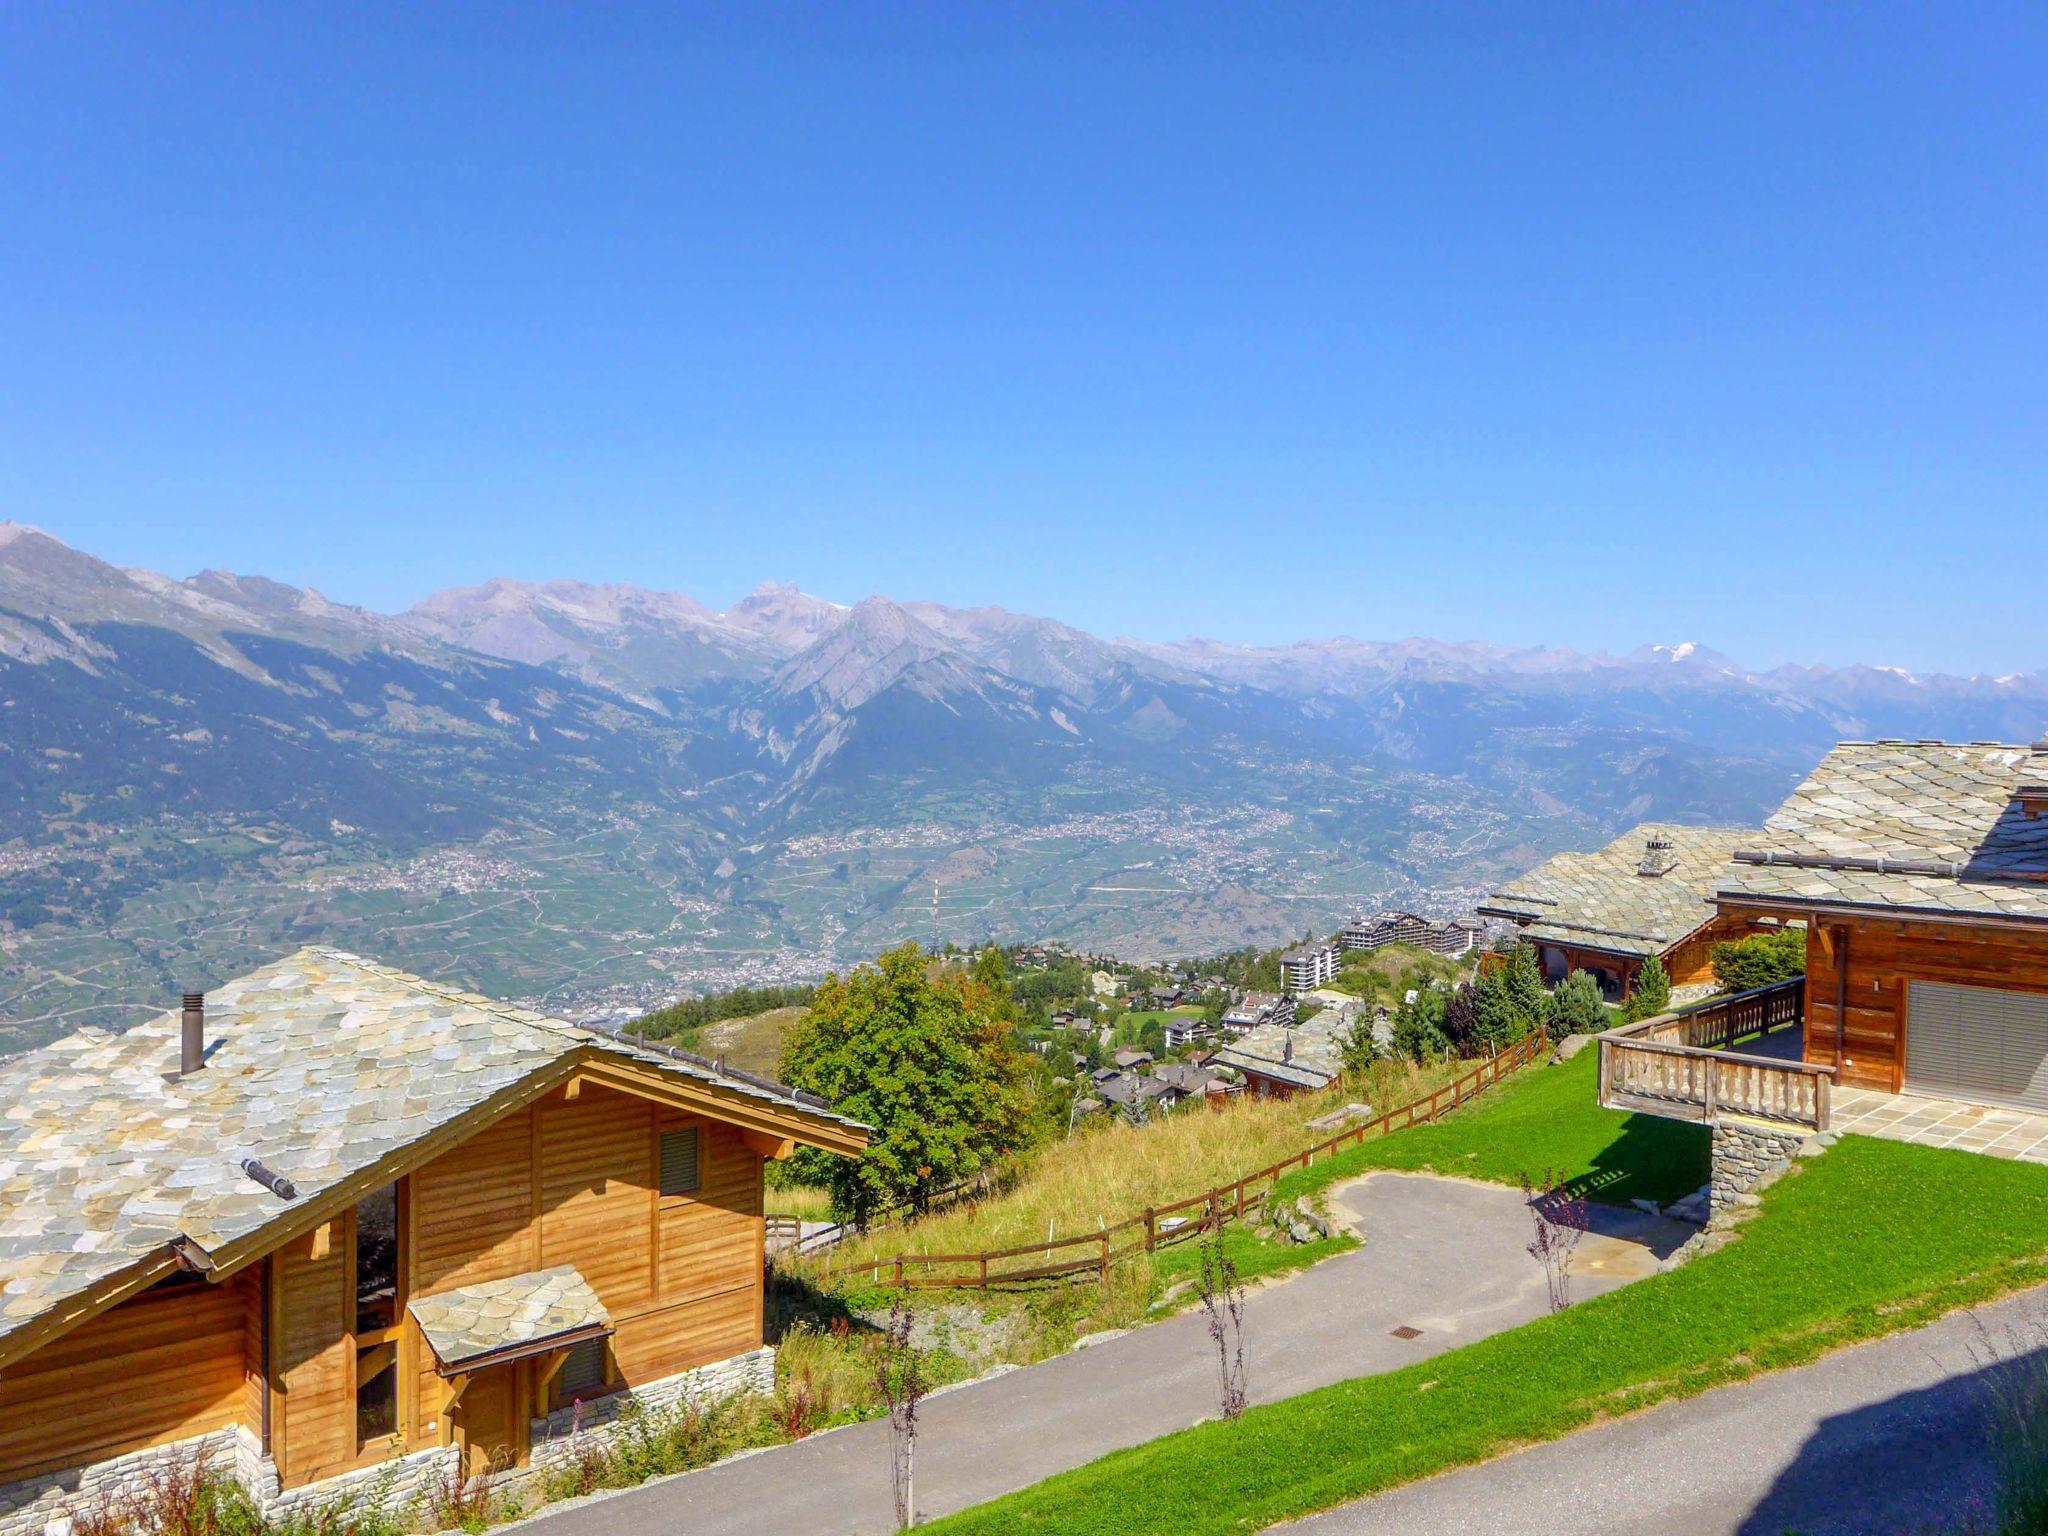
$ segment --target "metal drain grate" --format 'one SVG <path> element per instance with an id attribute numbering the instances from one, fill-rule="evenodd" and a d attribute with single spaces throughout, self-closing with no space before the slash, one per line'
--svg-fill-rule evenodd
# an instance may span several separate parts
<path id="1" fill-rule="evenodd" d="M 1390 1330 L 1391 1336 L 1399 1339 L 1408 1340 L 1420 1337 L 1423 1331 L 1410 1325 L 1402 1325 Z"/>

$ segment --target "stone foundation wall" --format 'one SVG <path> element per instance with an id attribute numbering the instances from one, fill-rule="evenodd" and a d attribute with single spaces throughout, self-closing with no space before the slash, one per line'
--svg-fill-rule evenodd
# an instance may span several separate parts
<path id="1" fill-rule="evenodd" d="M 1773 1126 L 1759 1121 L 1727 1119 L 1714 1123 L 1711 1133 L 1710 1209 L 1717 1213 L 1728 1206 L 1740 1203 L 1769 1178 L 1784 1171 L 1810 1134 L 1793 1128 Z"/>
<path id="2" fill-rule="evenodd" d="M 231 1476 L 251 1492 L 267 1516 L 344 1504 L 380 1508 L 394 1515 L 423 1502 L 459 1465 L 458 1447 L 434 1447 L 282 1492 L 276 1467 L 248 1428 L 233 1427 L 99 1462 L 0 1485 L 0 1536 L 70 1536 L 69 1514 L 109 1501 L 145 1494 L 153 1475 L 172 1467 L 186 1468 L 203 1455 L 213 1469 Z M 730 1396 L 773 1391 L 775 1350 L 764 1347 L 584 1404 L 579 1428 L 584 1438 L 606 1438 L 630 1404 L 656 1410 L 686 1402 L 706 1403 Z M 575 1410 L 563 1409 L 531 1423 L 531 1465 L 503 1479 L 509 1486 L 572 1455 Z"/>
<path id="3" fill-rule="evenodd" d="M 422 1506 L 435 1488 L 443 1485 L 459 1465 L 459 1447 L 431 1447 L 269 1496 L 262 1501 L 265 1516 L 276 1517 L 295 1511 L 307 1511 L 342 1506 L 380 1510 L 397 1516 L 411 1506 Z M 275 1467 L 265 1458 L 273 1491 L 276 1483 Z"/>
<path id="4" fill-rule="evenodd" d="M 202 1454 L 210 1463 L 225 1470 L 237 1469 L 240 1430 L 232 1428 L 149 1448 L 82 1467 L 72 1468 L 0 1485 L 0 1536 L 42 1536 L 53 1521 L 64 1521 L 71 1510 L 87 1511 L 103 1503 L 145 1493 L 154 1474 L 189 1465 Z M 68 1524 L 60 1529 L 68 1536 Z"/>
<path id="5" fill-rule="evenodd" d="M 774 1390 L 775 1350 L 771 1345 L 583 1404 L 580 1417 L 571 1405 L 532 1422 L 530 1437 L 530 1472 L 537 1472 L 568 1459 L 574 1451 L 576 1433 L 603 1441 L 631 1405 L 653 1411 L 692 1401 L 701 1404 L 748 1393 L 768 1393 Z"/>

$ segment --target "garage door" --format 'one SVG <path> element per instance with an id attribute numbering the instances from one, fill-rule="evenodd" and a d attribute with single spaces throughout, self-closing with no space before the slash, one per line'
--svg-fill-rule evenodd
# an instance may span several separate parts
<path id="1" fill-rule="evenodd" d="M 1908 1091 L 2007 1105 L 2048 1112 L 2048 995 L 1916 981 L 1910 983 L 1905 1084 Z"/>

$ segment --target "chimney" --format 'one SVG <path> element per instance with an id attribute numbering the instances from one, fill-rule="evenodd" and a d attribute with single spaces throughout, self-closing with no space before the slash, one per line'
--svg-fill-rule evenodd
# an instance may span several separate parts
<path id="1" fill-rule="evenodd" d="M 180 1076 L 188 1075 L 204 1067 L 204 993 L 188 992 L 183 995 L 183 1009 L 181 1021 L 181 1041 Z"/>
<path id="2" fill-rule="evenodd" d="M 1638 866 L 1638 873 L 1645 877 L 1660 877 L 1676 867 L 1673 841 L 1659 835 L 1646 839 L 1644 855 Z"/>

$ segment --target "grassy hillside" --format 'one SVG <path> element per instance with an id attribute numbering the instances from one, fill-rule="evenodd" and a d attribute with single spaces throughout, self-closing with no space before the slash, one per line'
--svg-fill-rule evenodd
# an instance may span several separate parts
<path id="1" fill-rule="evenodd" d="M 835 1257 L 834 1263 L 901 1251 L 964 1252 L 1017 1246 L 1055 1236 L 1077 1236 L 1133 1216 L 1147 1206 L 1169 1203 L 1259 1169 L 1329 1134 L 1308 1130 L 1307 1122 L 1351 1101 L 1367 1103 L 1377 1112 L 1425 1096 L 1470 1065 L 1417 1067 L 1404 1062 L 1380 1061 L 1360 1077 L 1343 1079 L 1323 1093 L 1286 1100 L 1237 1100 L 1224 1110 L 1197 1110 L 1190 1105 L 1139 1127 L 1110 1118 L 1086 1124 L 1072 1136 L 1037 1150 L 1002 1194 L 850 1241 Z"/>
<path id="2" fill-rule="evenodd" d="M 721 1059 L 736 1068 L 773 1077 L 779 1072 L 784 1032 L 806 1011 L 800 1005 L 773 1009 L 747 1017 L 725 1020 L 703 1026 L 694 1048 L 701 1054 Z"/>

